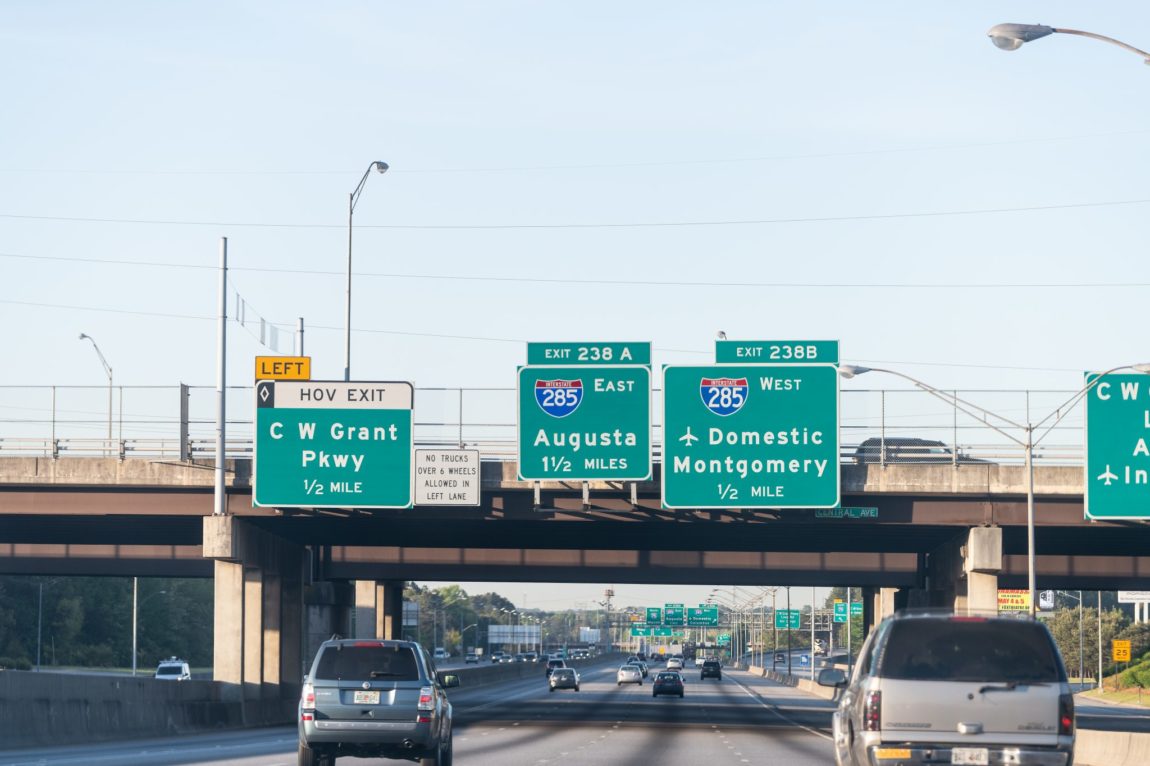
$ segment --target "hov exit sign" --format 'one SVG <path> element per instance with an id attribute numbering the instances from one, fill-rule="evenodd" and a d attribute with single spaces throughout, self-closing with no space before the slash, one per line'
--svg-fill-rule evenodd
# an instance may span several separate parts
<path id="1" fill-rule="evenodd" d="M 839 391 L 837 367 L 830 364 L 779 365 L 722 364 L 710 366 L 668 366 L 664 368 L 664 435 L 662 479 L 663 501 L 667 508 L 825 508 L 839 505 L 840 487 L 838 416 Z"/>
<path id="2" fill-rule="evenodd" d="M 407 382 L 260 381 L 256 387 L 256 435 L 254 451 L 253 503 L 258 506 L 322 508 L 407 508 L 413 504 L 413 386 Z"/>

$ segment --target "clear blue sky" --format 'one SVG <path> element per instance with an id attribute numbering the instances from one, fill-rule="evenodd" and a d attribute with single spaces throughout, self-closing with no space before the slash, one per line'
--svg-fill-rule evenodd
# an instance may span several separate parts
<path id="1" fill-rule="evenodd" d="M 0 65 L 5 73 L 0 127 L 0 324 L 3 328 L 3 384 L 104 384 L 104 373 L 80 331 L 95 337 L 123 385 L 214 384 L 217 247 L 220 236 L 230 237 L 233 284 L 255 312 L 287 326 L 304 316 L 317 379 L 341 377 L 347 197 L 372 159 L 390 163 L 390 173 L 370 178 L 357 210 L 353 377 L 410 380 L 421 386 L 511 386 L 527 340 L 651 340 L 656 364 L 708 360 L 717 329 L 734 338 L 839 338 L 844 361 L 895 367 L 945 388 L 1074 389 L 1085 370 L 1147 360 L 1144 308 L 1150 269 L 1146 256 L 1150 70 L 1133 55 L 1094 41 L 1058 35 L 1004 54 L 984 36 L 995 22 L 1018 21 L 1088 29 L 1150 48 L 1150 8 L 1134 3 L 1028 2 L 895 2 L 559 3 L 43 2 L 11 0 L 0 7 Z M 228 350 L 234 384 L 246 384 L 259 343 L 237 329 Z"/>

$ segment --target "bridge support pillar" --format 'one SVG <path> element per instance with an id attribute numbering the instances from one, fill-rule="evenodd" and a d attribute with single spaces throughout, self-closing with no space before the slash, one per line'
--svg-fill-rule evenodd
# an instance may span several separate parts
<path id="1" fill-rule="evenodd" d="M 215 516 L 204 518 L 203 548 L 205 557 L 214 558 L 214 679 L 227 684 L 225 694 L 235 700 L 282 699 L 296 696 L 302 675 L 301 616 L 303 562 L 302 549 L 232 517 Z"/>
<path id="2" fill-rule="evenodd" d="M 998 527 L 975 527 L 968 530 L 967 534 L 952 541 L 930 555 L 931 604 L 952 608 L 959 614 L 992 614 L 997 612 L 998 576 L 1002 569 L 1002 529 Z"/>
<path id="3" fill-rule="evenodd" d="M 403 591 L 404 581 L 355 581 L 355 638 L 365 638 L 402 639 Z"/>

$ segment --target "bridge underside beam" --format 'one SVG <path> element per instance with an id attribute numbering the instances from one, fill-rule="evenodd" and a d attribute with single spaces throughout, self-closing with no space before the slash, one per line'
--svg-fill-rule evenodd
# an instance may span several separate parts
<path id="1" fill-rule="evenodd" d="M 919 558 L 916 554 L 848 553 L 786 553 L 707 551 L 561 550 L 543 549 L 354 547 L 333 547 L 324 567 L 325 578 L 341 580 L 423 580 L 620 583 L 808 585 L 877 585 L 885 587 L 911 587 L 917 583 Z"/>

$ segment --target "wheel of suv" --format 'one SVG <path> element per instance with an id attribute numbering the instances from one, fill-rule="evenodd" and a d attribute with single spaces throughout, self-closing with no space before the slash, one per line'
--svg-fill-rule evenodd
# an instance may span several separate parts
<path id="1" fill-rule="evenodd" d="M 330 759 L 321 755 L 301 741 L 298 750 L 298 766 L 326 766 L 333 763 L 335 759 Z"/>
<path id="2" fill-rule="evenodd" d="M 453 753 L 452 738 L 450 733 L 447 738 L 439 743 L 439 747 L 434 755 L 422 758 L 420 762 L 421 766 L 451 766 L 453 758 Z"/>

